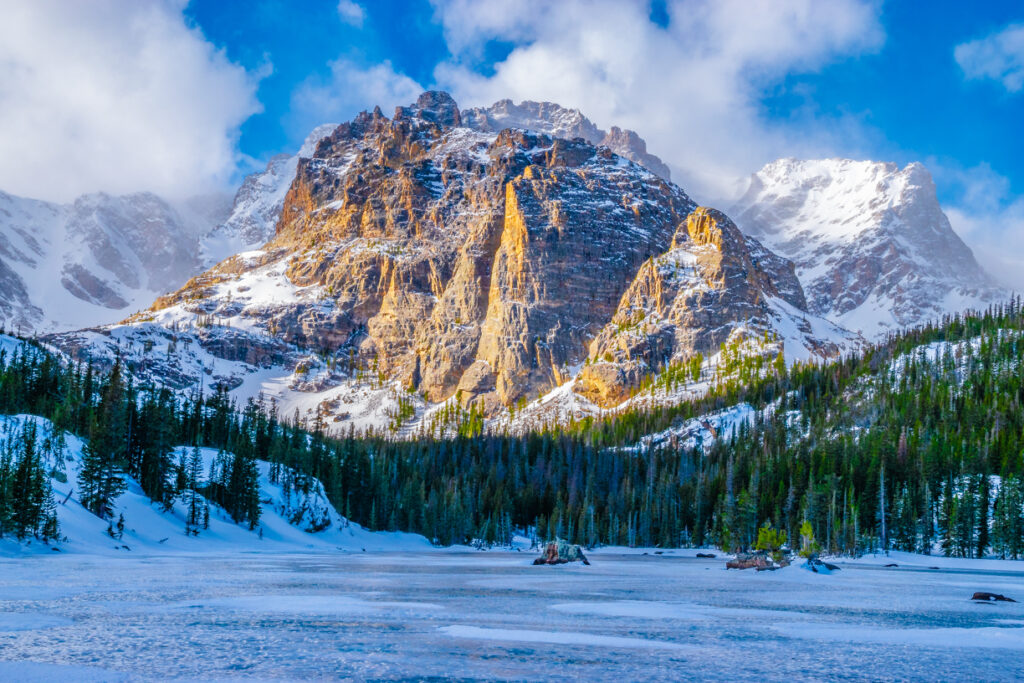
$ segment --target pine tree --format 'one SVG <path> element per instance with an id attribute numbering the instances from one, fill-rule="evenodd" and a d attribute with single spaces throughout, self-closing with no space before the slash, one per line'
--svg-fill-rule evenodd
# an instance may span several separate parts
<path id="1" fill-rule="evenodd" d="M 995 499 L 992 532 L 992 543 L 994 551 L 1002 557 L 1017 560 L 1024 556 L 1024 486 L 1019 478 L 1010 476 L 1003 479 Z"/>
<path id="2" fill-rule="evenodd" d="M 259 497 L 258 467 L 255 460 L 236 453 L 231 463 L 227 486 L 228 494 L 227 498 L 230 502 L 227 508 L 233 519 L 236 523 L 246 522 L 250 529 L 254 529 L 258 524 L 261 512 Z"/>
<path id="3" fill-rule="evenodd" d="M 120 361 L 115 364 L 102 392 L 100 402 L 94 412 L 88 440 L 83 451 L 83 461 L 79 476 L 80 500 L 85 507 L 101 518 L 107 518 L 111 514 L 113 501 L 125 491 L 126 484 L 122 476 L 127 450 L 128 433 Z"/>
<path id="4" fill-rule="evenodd" d="M 189 457 L 186 469 L 185 502 L 187 507 L 185 531 L 186 535 L 198 535 L 203 519 L 205 502 L 199 491 L 202 472 L 202 456 L 198 447 L 194 447 Z"/>

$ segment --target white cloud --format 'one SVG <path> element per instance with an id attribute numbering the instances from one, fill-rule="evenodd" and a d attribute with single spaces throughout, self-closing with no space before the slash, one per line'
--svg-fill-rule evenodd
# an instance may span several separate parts
<path id="1" fill-rule="evenodd" d="M 1009 180 L 996 172 L 986 163 L 967 169 L 946 168 L 933 164 L 937 177 L 956 191 L 959 197 L 944 209 L 954 229 L 971 247 L 980 264 L 1004 284 L 1017 291 L 1024 292 L 1024 198 L 1012 195 Z"/>
<path id="2" fill-rule="evenodd" d="M 1014 24 L 984 38 L 961 44 L 955 47 L 954 55 L 966 77 L 972 79 L 991 79 L 999 81 L 1010 92 L 1019 92 L 1024 86 L 1024 24 Z"/>
<path id="3" fill-rule="evenodd" d="M 38 0 L 31 2 L 4 3 L 0 29 L 0 188 L 10 193 L 61 200 L 89 191 L 121 192 L 150 190 L 173 195 L 205 190 L 229 181 L 237 162 L 236 142 L 239 124 L 261 108 L 255 97 L 255 78 L 230 61 L 184 21 L 182 1 L 99 0 L 87 3 Z"/>
<path id="4" fill-rule="evenodd" d="M 760 105 L 763 95 L 793 72 L 811 72 L 836 59 L 877 49 L 884 39 L 877 4 L 862 0 L 677 0 L 668 4 L 669 25 L 663 28 L 650 21 L 648 4 L 639 2 L 565 0 L 555 3 L 538 0 L 433 0 L 453 58 L 436 68 L 438 86 L 451 90 L 462 106 L 487 104 L 501 98 L 547 100 L 579 108 L 600 126 L 618 125 L 635 129 L 648 141 L 649 148 L 673 166 L 675 178 L 699 199 L 723 199 L 734 191 L 736 178 L 777 157 L 849 153 L 867 134 L 855 117 L 821 120 L 811 108 L 802 109 L 785 121 L 768 121 Z M 480 75 L 480 59 L 489 40 L 511 41 L 515 49 L 487 75 Z"/>
<path id="5" fill-rule="evenodd" d="M 331 73 L 327 79 L 313 78 L 300 85 L 293 94 L 291 103 L 290 126 L 297 137 L 301 139 L 316 126 L 328 121 L 349 121 L 359 112 L 379 106 L 389 115 L 394 106 L 412 103 L 424 88 L 414 80 L 395 71 L 390 62 L 386 61 L 369 67 L 363 67 L 348 59 L 339 59 L 330 64 Z"/>
<path id="6" fill-rule="evenodd" d="M 353 0 L 339 0 L 337 7 L 338 13 L 343 22 L 356 27 L 362 27 L 365 19 L 365 9 Z"/>

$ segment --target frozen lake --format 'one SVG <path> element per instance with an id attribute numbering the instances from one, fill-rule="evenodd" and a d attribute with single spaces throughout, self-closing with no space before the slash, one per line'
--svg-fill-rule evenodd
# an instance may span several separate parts
<path id="1" fill-rule="evenodd" d="M 532 552 L 424 552 L 403 554 L 267 555 L 132 557 L 61 556 L 0 559 L 0 680 L 302 679 L 406 679 L 410 678 L 636 680 L 806 680 L 1007 680 L 1024 678 L 1024 603 L 975 604 L 968 599 L 975 590 L 993 591 L 1024 599 L 1024 575 L 1021 571 L 848 565 L 832 576 L 818 576 L 795 566 L 779 572 L 724 571 L 724 561 L 666 555 L 593 554 L 591 566 L 532 567 Z"/>

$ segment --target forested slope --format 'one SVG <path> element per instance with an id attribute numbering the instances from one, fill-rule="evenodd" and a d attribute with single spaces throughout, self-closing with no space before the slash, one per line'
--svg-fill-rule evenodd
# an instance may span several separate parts
<path id="1" fill-rule="evenodd" d="M 8 344 L 0 368 L 0 412 L 38 414 L 87 439 L 97 478 L 93 512 L 106 515 L 102 492 L 130 473 L 153 500 L 166 501 L 181 495 L 181 463 L 171 456 L 172 444 L 196 445 L 231 452 L 241 473 L 254 458 L 319 479 L 338 512 L 372 529 L 419 532 L 440 544 L 507 540 L 515 528 L 533 528 L 539 537 L 560 537 L 588 544 L 662 545 L 713 544 L 731 550 L 752 546 L 759 527 L 773 527 L 795 539 L 805 519 L 826 551 L 849 554 L 882 547 L 974 557 L 993 554 L 1017 558 L 1024 553 L 1024 486 L 1021 481 L 1024 419 L 1021 367 L 1024 316 L 1019 299 L 981 313 L 953 317 L 886 340 L 861 354 L 828 365 L 769 366 L 719 386 L 699 400 L 670 407 L 558 425 L 527 435 L 481 433 L 482 423 L 468 415 L 458 438 L 395 441 L 373 433 L 330 438 L 322 425 L 276 415 L 272 406 L 255 401 L 235 407 L 224 393 L 175 395 L 164 389 L 135 386 L 116 369 L 102 378 L 87 366 L 69 365 L 31 344 Z M 229 471 L 222 504 L 246 523 L 244 485 L 233 490 Z M 0 474 L 9 479 L 17 466 L 17 444 L 8 444 Z"/>

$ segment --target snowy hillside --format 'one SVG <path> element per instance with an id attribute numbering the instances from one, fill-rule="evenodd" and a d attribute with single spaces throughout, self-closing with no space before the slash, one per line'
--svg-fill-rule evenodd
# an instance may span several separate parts
<path id="1" fill-rule="evenodd" d="M 308 494 L 287 485 L 287 471 L 276 483 L 271 481 L 269 463 L 258 462 L 261 511 L 259 525 L 254 529 L 234 523 L 224 510 L 201 499 L 200 504 L 209 507 L 209 528 L 200 528 L 197 535 L 186 535 L 187 501 L 180 496 L 169 511 L 145 497 L 137 482 L 126 476 L 127 490 L 116 500 L 111 521 L 100 519 L 82 506 L 77 497 L 77 481 L 82 462 L 83 440 L 65 433 L 66 448 L 56 448 L 45 454 L 58 515 L 61 540 L 56 545 L 62 552 L 107 554 L 226 551 L 318 550 L 322 551 L 403 550 L 422 550 L 432 547 L 423 537 L 411 534 L 370 532 L 340 516 L 327 499 L 319 482 L 311 479 Z M 41 442 L 45 437 L 56 442 L 53 424 L 47 420 L 33 416 L 0 416 L 0 441 L 19 433 L 25 422 L 35 422 Z M 51 547 L 36 541 L 23 544 L 11 538 L 0 539 L 0 556 L 37 552 L 51 553 Z M 204 481 L 218 455 L 214 449 L 199 449 Z M 117 539 L 110 536 L 107 527 L 122 515 L 124 520 L 124 531 Z M 181 447 L 174 450 L 174 459 L 189 458 L 193 449 Z M 314 533 L 306 530 L 326 527 Z"/>
<path id="2" fill-rule="evenodd" d="M 981 269 L 969 249 L 952 229 L 937 200 L 935 186 L 929 173 L 921 164 L 913 163 L 900 170 L 895 164 L 841 159 L 811 160 L 783 159 L 770 163 L 751 177 L 747 191 L 730 212 L 740 228 L 795 264 L 811 312 L 829 317 L 843 326 L 873 338 L 933 319 L 947 312 L 984 307 L 1009 296 Z"/>

